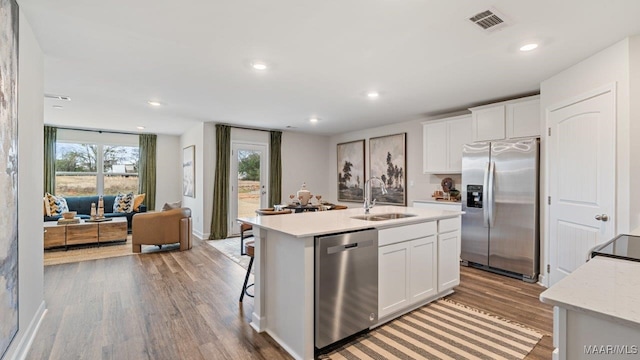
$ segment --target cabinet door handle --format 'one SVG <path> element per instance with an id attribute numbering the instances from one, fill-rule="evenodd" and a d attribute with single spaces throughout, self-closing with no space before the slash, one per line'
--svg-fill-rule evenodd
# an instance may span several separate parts
<path id="1" fill-rule="evenodd" d="M 596 220 L 605 222 L 609 220 L 609 218 L 607 214 L 603 214 L 601 215 L 599 214 L 595 216 L 595 218 Z"/>

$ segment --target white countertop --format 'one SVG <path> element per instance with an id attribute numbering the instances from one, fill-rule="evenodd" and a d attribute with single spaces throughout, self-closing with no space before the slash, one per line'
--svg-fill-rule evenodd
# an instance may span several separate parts
<path id="1" fill-rule="evenodd" d="M 539 295 L 540 300 L 545 303 L 576 311 L 589 313 L 602 318 L 640 328 L 640 266 L 640 262 L 629 261 L 625 260 L 597 256 Z"/>
<path id="2" fill-rule="evenodd" d="M 437 200 L 432 198 L 430 199 L 424 199 L 414 200 L 414 202 L 425 203 L 433 203 L 449 205 L 461 205 L 461 202 L 459 201 L 455 201 Z"/>
<path id="3" fill-rule="evenodd" d="M 279 215 L 261 216 L 246 218 L 237 218 L 238 221 L 246 222 L 258 227 L 282 232 L 299 238 L 320 235 L 371 228 L 384 228 L 415 223 L 419 223 L 460 216 L 464 212 L 458 211 L 437 210 L 411 207 L 389 206 L 377 206 L 369 210 L 371 214 L 398 213 L 404 213 L 417 215 L 412 217 L 380 221 L 372 221 L 352 219 L 353 216 L 364 215 L 364 209 L 360 208 L 341 210 L 335 210 Z"/>

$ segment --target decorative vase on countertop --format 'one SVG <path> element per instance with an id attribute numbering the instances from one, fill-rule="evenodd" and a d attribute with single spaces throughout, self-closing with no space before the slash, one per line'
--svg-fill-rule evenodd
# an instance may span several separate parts
<path id="1" fill-rule="evenodd" d="M 296 194 L 299 201 L 302 206 L 306 206 L 311 198 L 312 198 L 312 195 L 310 191 L 306 189 L 306 183 L 303 183 L 301 188 Z"/>

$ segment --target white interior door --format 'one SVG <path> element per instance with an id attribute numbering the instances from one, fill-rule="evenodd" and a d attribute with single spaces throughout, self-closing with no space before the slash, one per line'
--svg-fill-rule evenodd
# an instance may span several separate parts
<path id="1" fill-rule="evenodd" d="M 236 143 L 232 143 L 230 189 L 230 198 L 229 235 L 235 235 L 240 233 L 239 223 L 235 220 L 239 217 L 254 217 L 256 209 L 267 207 L 268 197 L 268 175 L 267 162 L 268 156 L 266 144 L 244 143 Z"/>
<path id="2" fill-rule="evenodd" d="M 550 110 L 547 115 L 551 133 L 548 143 L 549 155 L 549 187 L 551 199 L 549 210 L 549 235 L 550 285 L 554 284 L 586 262 L 589 250 L 597 244 L 612 238 L 615 234 L 615 198 L 616 172 L 615 143 L 615 95 L 613 86 L 585 95 L 570 103 Z"/>

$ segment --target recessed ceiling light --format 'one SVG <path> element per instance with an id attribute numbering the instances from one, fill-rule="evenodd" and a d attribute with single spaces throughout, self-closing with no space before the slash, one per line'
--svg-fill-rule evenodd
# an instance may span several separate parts
<path id="1" fill-rule="evenodd" d="M 313 117 L 308 120 L 312 123 L 317 123 L 319 120 L 317 117 Z"/>
<path id="2" fill-rule="evenodd" d="M 521 46 L 519 50 L 524 52 L 533 50 L 537 48 L 538 46 L 539 45 L 535 43 L 532 43 L 528 44 Z"/>
<path id="3" fill-rule="evenodd" d="M 375 99 L 379 97 L 381 95 L 377 92 L 375 91 L 371 91 L 367 93 L 367 97 L 371 99 Z"/>
<path id="4" fill-rule="evenodd" d="M 265 63 L 261 62 L 254 62 L 250 65 L 252 65 L 253 69 L 263 71 L 261 70 L 266 70 L 268 67 Z"/>
<path id="5" fill-rule="evenodd" d="M 153 100 L 151 100 L 147 101 L 148 104 L 152 106 L 158 107 L 164 105 L 161 102 Z"/>
<path id="6" fill-rule="evenodd" d="M 136 126 L 136 129 L 140 130 L 144 130 L 146 128 L 143 126 Z"/>

